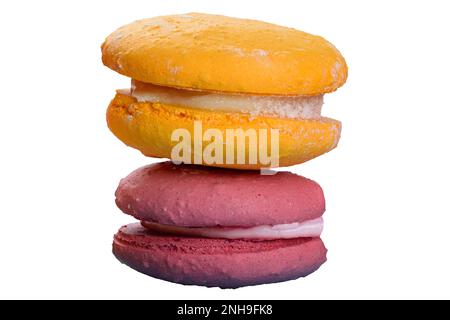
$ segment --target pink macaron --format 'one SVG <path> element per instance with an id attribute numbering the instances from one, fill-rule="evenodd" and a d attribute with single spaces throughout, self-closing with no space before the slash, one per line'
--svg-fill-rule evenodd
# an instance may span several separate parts
<path id="1" fill-rule="evenodd" d="M 290 280 L 305 276 L 319 268 L 326 260 L 326 250 L 319 236 L 322 230 L 322 215 L 325 210 L 325 203 L 322 189 L 316 182 L 288 172 L 279 172 L 274 175 L 261 175 L 257 172 L 172 164 L 170 161 L 139 168 L 121 181 L 116 192 L 116 203 L 121 210 L 142 221 L 122 227 L 114 237 L 113 252 L 120 261 L 138 271 L 157 278 L 178 283 L 229 288 Z"/>

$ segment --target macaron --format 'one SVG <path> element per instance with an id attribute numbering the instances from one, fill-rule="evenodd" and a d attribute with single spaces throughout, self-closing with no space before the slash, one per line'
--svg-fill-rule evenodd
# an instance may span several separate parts
<path id="1" fill-rule="evenodd" d="M 143 167 L 135 171 L 121 181 L 116 192 L 116 203 L 122 211 L 138 219 L 141 223 L 133 223 L 121 228 L 114 238 L 113 253 L 123 263 L 138 271 L 157 278 L 181 284 L 231 288 L 290 280 L 305 276 L 317 270 L 326 260 L 326 249 L 320 237 L 323 226 L 322 216 L 325 210 L 325 202 L 322 189 L 316 182 L 289 172 L 280 172 L 275 175 L 260 175 L 254 171 L 234 170 L 202 166 L 176 165 L 170 162 L 164 162 Z"/>
<path id="2" fill-rule="evenodd" d="M 323 95 L 334 91 L 345 83 L 347 76 L 347 65 L 339 51 L 330 43 L 321 37 L 290 28 L 259 21 L 196 13 L 146 18 L 123 26 L 107 37 L 102 46 L 102 59 L 104 64 L 115 71 L 133 79 L 129 89 L 119 90 L 108 107 L 107 122 L 110 129 L 124 144 L 140 150 L 145 156 L 174 159 L 173 151 L 180 141 L 174 138 L 174 133 L 181 129 L 193 138 L 189 142 L 189 154 L 182 157 L 184 163 L 242 169 L 254 169 L 293 165 L 307 161 L 335 148 L 340 138 L 341 122 L 322 116 Z M 220 144 L 221 155 L 209 160 L 204 157 L 209 145 L 211 132 L 226 138 L 228 130 L 240 130 L 257 134 L 258 142 L 267 140 L 267 149 L 277 153 L 277 161 L 266 162 L 260 153 L 251 161 L 249 136 L 242 144 L 227 141 Z M 229 152 L 245 155 L 246 161 L 227 161 Z M 261 131 L 269 132 L 262 137 Z M 197 145 L 194 139 L 201 140 Z"/>

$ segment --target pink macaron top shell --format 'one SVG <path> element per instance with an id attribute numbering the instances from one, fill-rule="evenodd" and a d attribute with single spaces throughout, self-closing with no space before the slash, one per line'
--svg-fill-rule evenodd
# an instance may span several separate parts
<path id="1" fill-rule="evenodd" d="M 279 172 L 274 175 L 262 175 L 257 171 L 247 171 L 188 165 L 176 165 L 170 162 L 162 162 L 137 169 L 121 181 L 116 192 L 116 203 L 122 211 L 140 220 L 157 222 L 162 224 L 193 227 L 220 226 L 238 226 L 245 227 L 249 226 L 283 224 L 297 222 L 302 222 L 320 217 L 325 212 L 325 202 L 322 189 L 316 182 L 289 172 Z"/>

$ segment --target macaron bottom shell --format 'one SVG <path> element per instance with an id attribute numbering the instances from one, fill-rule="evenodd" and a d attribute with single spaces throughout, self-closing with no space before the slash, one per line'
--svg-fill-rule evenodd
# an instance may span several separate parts
<path id="1" fill-rule="evenodd" d="M 144 274 L 160 279 L 181 284 L 211 287 L 232 288 L 291 280 L 306 276 L 317 270 L 326 260 L 326 248 L 320 238 L 302 238 L 259 241 L 198 238 L 159 234 L 148 230 L 139 223 L 133 223 L 122 227 L 114 237 L 113 246 L 113 252 L 117 259 L 128 266 Z"/>
<path id="2" fill-rule="evenodd" d="M 128 94 L 117 93 L 108 108 L 106 117 L 109 128 L 115 136 L 127 145 L 139 150 L 146 156 L 161 158 L 171 158 L 171 153 L 178 142 L 172 140 L 172 133 L 178 129 L 186 129 L 192 137 L 192 146 L 195 138 L 194 127 L 195 122 L 201 122 L 203 132 L 212 129 L 219 130 L 225 138 L 227 129 L 241 129 L 245 132 L 250 129 L 258 132 L 262 129 L 267 131 L 268 138 L 272 128 L 279 131 L 279 141 L 278 164 L 270 163 L 261 163 L 260 159 L 255 163 L 232 163 L 228 164 L 224 161 L 220 163 L 206 163 L 203 158 L 201 163 L 196 163 L 192 153 L 191 163 L 237 169 L 257 169 L 271 167 L 283 167 L 302 163 L 328 152 L 336 147 L 340 138 L 341 124 L 338 120 L 323 117 L 319 119 L 297 119 L 262 116 L 253 116 L 249 114 L 234 112 L 215 111 L 168 105 L 160 103 L 140 102 Z M 247 140 L 245 150 L 245 159 L 249 159 L 249 146 Z M 271 140 L 267 138 L 267 150 L 272 150 Z M 237 144 L 235 144 L 234 155 L 238 155 Z M 203 143 L 203 152 L 209 143 Z M 226 148 L 224 147 L 223 155 L 225 160 Z"/>

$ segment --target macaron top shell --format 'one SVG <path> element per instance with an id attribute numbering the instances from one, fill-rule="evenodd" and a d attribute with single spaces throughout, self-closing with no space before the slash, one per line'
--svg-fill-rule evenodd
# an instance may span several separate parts
<path id="1" fill-rule="evenodd" d="M 166 86 L 200 90 L 277 95 L 317 95 L 333 91 L 345 83 L 347 76 L 347 68 L 345 60 L 337 49 L 323 38 L 293 29 L 259 21 L 198 13 L 181 14 L 140 20 L 124 26 L 120 28 L 107 37 L 102 46 L 102 60 L 105 65 L 122 74 L 140 81 Z"/>
<path id="2" fill-rule="evenodd" d="M 315 181 L 287 172 L 279 172 L 274 175 L 262 175 L 257 171 L 241 171 L 199 166 L 176 165 L 170 162 L 164 162 L 143 167 L 135 171 L 121 181 L 116 192 L 116 203 L 122 211 L 133 216 L 138 219 L 170 225 L 193 227 L 220 226 L 250 226 L 284 224 L 309 220 L 320 217 L 325 210 L 325 202 L 322 189 Z"/>

